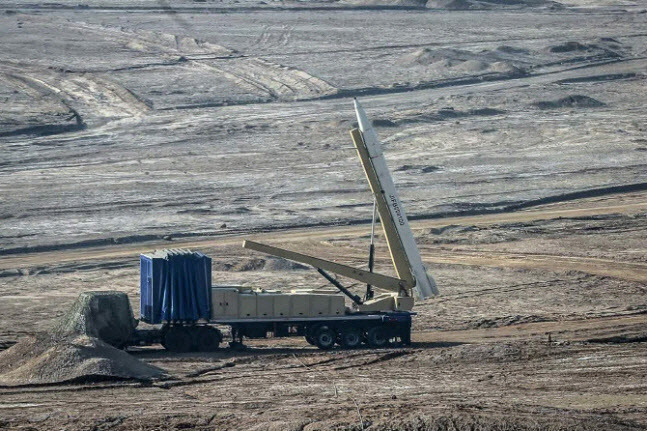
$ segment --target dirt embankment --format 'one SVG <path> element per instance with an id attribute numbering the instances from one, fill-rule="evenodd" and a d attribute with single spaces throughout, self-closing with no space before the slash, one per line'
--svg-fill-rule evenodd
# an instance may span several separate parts
<path id="1" fill-rule="evenodd" d="M 135 323 L 129 301 L 125 294 L 118 292 L 86 292 L 81 295 L 66 314 L 61 318 L 50 333 L 24 339 L 0 354 L 0 386 L 11 387 L 126 380 L 149 381 L 167 375 L 163 370 L 140 361 L 114 346 L 121 346 L 132 337 L 135 327 Z"/>

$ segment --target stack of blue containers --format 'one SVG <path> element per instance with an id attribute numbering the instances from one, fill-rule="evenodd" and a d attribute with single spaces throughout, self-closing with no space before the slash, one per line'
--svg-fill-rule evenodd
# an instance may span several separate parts
<path id="1" fill-rule="evenodd" d="M 194 323 L 202 319 L 210 320 L 211 290 L 211 258 L 201 253 L 188 250 L 178 250 L 172 249 L 157 251 L 151 254 L 140 256 L 140 320 L 149 324 L 172 323 Z"/>

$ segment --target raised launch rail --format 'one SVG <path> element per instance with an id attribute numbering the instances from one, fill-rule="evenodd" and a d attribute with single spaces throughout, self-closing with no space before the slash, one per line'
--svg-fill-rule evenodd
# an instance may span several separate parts
<path id="1" fill-rule="evenodd" d="M 382 151 L 381 145 L 373 127 L 361 105 L 355 100 L 355 108 L 359 129 L 354 129 L 350 132 L 371 189 L 375 198 L 378 213 L 390 253 L 398 278 L 391 277 L 284 249 L 251 241 L 245 241 L 242 247 L 310 265 L 320 270 L 329 271 L 383 289 L 396 292 L 408 296 L 413 288 L 418 299 L 426 299 L 438 293 L 434 280 L 427 272 L 424 266 L 416 243 Z"/>

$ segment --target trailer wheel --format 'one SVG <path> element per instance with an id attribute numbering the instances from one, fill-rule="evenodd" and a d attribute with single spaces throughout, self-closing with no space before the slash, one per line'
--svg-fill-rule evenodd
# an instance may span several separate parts
<path id="1" fill-rule="evenodd" d="M 360 346 L 362 342 L 362 335 L 361 331 L 357 328 L 349 328 L 342 331 L 339 337 L 339 344 L 343 347 L 349 349 L 356 348 Z"/>
<path id="2" fill-rule="evenodd" d="M 376 348 L 380 348 L 385 347 L 389 343 L 389 339 L 384 328 L 379 326 L 376 326 L 369 329 L 367 333 L 367 341 L 369 346 Z"/>
<path id="3" fill-rule="evenodd" d="M 198 351 L 205 352 L 212 352 L 217 350 L 222 339 L 222 335 L 218 329 L 207 326 L 196 327 L 194 334 L 194 344 Z"/>
<path id="4" fill-rule="evenodd" d="M 336 340 L 336 334 L 332 329 L 327 326 L 322 326 L 316 333 L 314 339 L 317 347 L 323 350 L 327 350 L 331 349 L 334 345 Z"/>
<path id="5" fill-rule="evenodd" d="M 162 342 L 163 347 L 167 350 L 179 353 L 191 351 L 193 346 L 193 338 L 191 332 L 186 328 L 178 326 L 174 326 L 169 328 L 164 335 Z"/>
<path id="6" fill-rule="evenodd" d="M 316 335 L 318 332 L 323 326 L 320 324 L 316 324 L 314 325 L 305 327 L 304 334 L 305 332 L 305 340 L 311 345 L 315 346 L 317 345 L 316 340 Z"/>

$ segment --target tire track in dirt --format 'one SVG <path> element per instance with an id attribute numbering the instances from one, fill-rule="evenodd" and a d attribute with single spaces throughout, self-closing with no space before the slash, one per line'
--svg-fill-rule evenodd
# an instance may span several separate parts
<path id="1" fill-rule="evenodd" d="M 288 101 L 319 98 L 336 94 L 338 90 L 327 82 L 304 71 L 255 57 L 237 57 L 235 51 L 217 44 L 195 38 L 160 32 L 127 29 L 123 27 L 100 25 L 42 17 L 24 17 L 38 26 L 62 27 L 85 34 L 93 34 L 130 50 L 162 57 L 160 64 L 172 66 L 179 64 L 199 69 L 226 78 L 234 85 L 258 97 L 260 101 Z M 79 113 L 83 122 L 95 122 L 90 120 L 117 119 L 129 117 L 142 117 L 152 110 L 153 106 L 133 92 L 107 76 L 110 70 L 100 69 L 74 70 L 46 68 L 27 63 L 6 63 L 0 66 L 0 80 L 36 100 L 46 97 L 55 100 Z M 207 61 L 199 57 L 213 57 Z M 133 69 L 143 66 L 134 64 Z M 193 60 L 186 57 L 195 56 Z M 217 56 L 222 59 L 212 59 Z"/>
<path id="2" fill-rule="evenodd" d="M 41 98 L 47 98 L 58 101 L 63 105 L 78 112 L 83 120 L 89 117 L 97 117 L 120 118 L 134 116 L 140 116 L 151 110 L 148 105 L 129 90 L 104 76 L 91 73 L 73 74 L 52 70 L 37 69 L 26 64 L 17 64 L 3 63 L 0 67 L 0 80 L 24 93 L 37 101 Z"/>
<path id="3" fill-rule="evenodd" d="M 336 94 L 338 90 L 329 83 L 302 70 L 272 62 L 256 56 L 241 56 L 235 51 L 224 46 L 195 38 L 160 32 L 128 29 L 123 27 L 96 25 L 81 22 L 70 22 L 65 24 L 79 31 L 95 33 L 109 40 L 113 40 L 130 50 L 159 55 L 168 60 L 181 58 L 183 63 L 226 78 L 233 84 L 262 98 L 284 101 L 310 99 Z M 286 43 L 290 29 L 280 39 L 281 43 Z"/>
<path id="4" fill-rule="evenodd" d="M 269 47 L 286 46 L 291 38 L 294 27 L 289 25 L 283 25 L 279 26 L 275 25 L 264 25 L 262 30 L 255 40 L 253 46 L 265 49 Z"/>
<path id="5" fill-rule="evenodd" d="M 80 21 L 63 20 L 47 17 L 40 18 L 30 18 L 38 21 L 39 25 L 50 26 L 54 28 L 63 25 L 67 28 L 83 33 L 92 33 L 108 41 L 114 42 L 134 51 L 149 53 L 174 57 L 182 55 L 209 55 L 228 56 L 235 52 L 218 44 L 187 36 L 182 36 L 158 31 L 140 30 L 131 29 L 121 26 L 92 24 Z"/>
<path id="6" fill-rule="evenodd" d="M 62 23 L 43 17 L 28 17 L 40 25 L 64 25 L 82 32 L 92 32 L 113 40 L 128 49 L 152 54 L 176 61 L 180 58 L 187 64 L 210 71 L 229 80 L 235 85 L 259 97 L 261 103 L 271 101 L 315 101 L 321 99 L 339 98 L 344 99 L 360 95 L 364 96 L 375 104 L 392 103 L 399 93 L 406 92 L 409 101 L 414 90 L 417 99 L 421 97 L 428 99 L 429 91 L 440 92 L 447 87 L 451 88 L 453 95 L 469 93 L 475 91 L 494 91 L 498 89 L 558 81 L 562 79 L 580 79 L 579 69 L 595 69 L 611 63 L 625 63 L 625 68 L 631 71 L 640 69 L 641 64 L 633 65 L 644 58 L 639 57 L 597 62 L 571 68 L 519 77 L 506 77 L 483 83 L 480 77 L 444 82 L 434 82 L 417 87 L 395 88 L 384 89 L 371 87 L 344 91 L 337 88 L 324 80 L 299 69 L 289 67 L 255 56 L 246 56 L 220 45 L 190 37 L 158 32 L 127 29 L 122 27 L 97 25 L 80 22 L 66 21 Z M 166 109 L 197 109 L 212 106 L 221 106 L 221 103 L 211 104 L 181 105 Z M 331 102 L 329 106 L 331 112 L 339 111 L 339 103 Z M 348 108 L 344 106 L 341 111 L 345 112 Z M 203 56 L 215 56 L 210 59 Z"/>
<path id="7" fill-rule="evenodd" d="M 223 76 L 239 87 L 244 89 L 255 95 L 281 101 L 311 99 L 337 94 L 337 89 L 325 81 L 301 70 L 285 66 L 255 57 L 249 58 L 240 58 L 224 61 L 204 61 L 190 60 L 195 66 L 215 74 Z"/>

